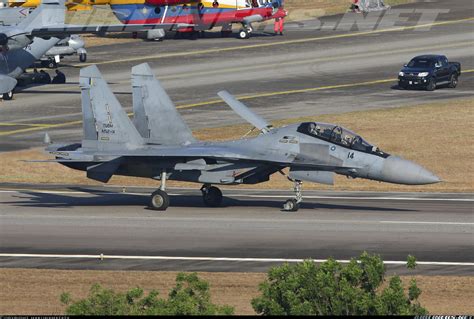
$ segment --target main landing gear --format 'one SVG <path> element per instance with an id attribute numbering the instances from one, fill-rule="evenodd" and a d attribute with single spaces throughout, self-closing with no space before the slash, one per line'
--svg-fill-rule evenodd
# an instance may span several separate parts
<path id="1" fill-rule="evenodd" d="M 167 177 L 165 169 L 161 174 L 161 184 L 160 189 L 157 190 L 151 195 L 149 204 L 149 208 L 155 210 L 160 211 L 164 211 L 169 207 L 170 201 L 169 196 L 166 192 L 166 179 Z"/>
<path id="2" fill-rule="evenodd" d="M 2 96 L 1 96 L 3 100 L 8 101 L 12 100 L 14 96 L 14 94 L 13 89 L 12 91 L 2 94 Z"/>
<path id="3" fill-rule="evenodd" d="M 286 211 L 290 211 L 295 212 L 299 210 L 300 203 L 302 202 L 302 182 L 298 180 L 294 180 L 288 179 L 291 180 L 294 184 L 294 186 L 295 198 L 290 199 L 285 202 L 283 206 L 283 210 Z"/>
<path id="4" fill-rule="evenodd" d="M 238 37 L 241 39 L 246 39 L 250 38 L 250 36 L 253 31 L 253 29 L 251 25 L 243 24 L 241 29 L 240 30 L 238 34 Z"/>
<path id="5" fill-rule="evenodd" d="M 204 184 L 201 189 L 204 204 L 207 206 L 212 207 L 218 207 L 221 205 L 223 197 L 222 193 L 220 189 L 214 186 L 212 186 L 208 184 Z"/>

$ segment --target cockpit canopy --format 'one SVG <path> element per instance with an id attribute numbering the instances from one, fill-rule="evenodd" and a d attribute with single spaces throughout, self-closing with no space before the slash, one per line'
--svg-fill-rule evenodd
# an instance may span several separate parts
<path id="1" fill-rule="evenodd" d="M 337 125 L 325 123 L 307 122 L 302 124 L 298 127 L 297 131 L 304 134 L 327 141 L 351 149 L 362 152 L 369 153 L 388 158 L 389 154 L 385 153 L 373 145 L 364 140 L 362 137 L 349 130 Z"/>

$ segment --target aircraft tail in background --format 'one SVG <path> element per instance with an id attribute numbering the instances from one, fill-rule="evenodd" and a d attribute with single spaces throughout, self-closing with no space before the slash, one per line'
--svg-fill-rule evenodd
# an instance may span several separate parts
<path id="1" fill-rule="evenodd" d="M 168 145 L 182 145 L 191 143 L 196 141 L 191 131 L 180 115 L 175 106 L 164 89 L 154 75 L 149 65 L 146 63 L 132 67 L 133 106 L 134 116 L 134 123 L 143 138 L 147 139 L 149 143 Z"/>

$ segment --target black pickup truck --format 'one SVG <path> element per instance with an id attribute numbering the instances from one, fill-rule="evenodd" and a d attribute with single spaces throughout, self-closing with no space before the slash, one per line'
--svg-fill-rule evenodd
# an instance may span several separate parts
<path id="1" fill-rule="evenodd" d="M 449 62 L 446 56 L 440 55 L 422 55 L 414 58 L 399 72 L 398 81 L 398 85 L 400 89 L 415 88 L 424 88 L 429 91 L 435 90 L 437 86 L 445 84 L 454 89 L 458 83 L 458 78 L 461 74 L 461 64 L 457 62 Z"/>

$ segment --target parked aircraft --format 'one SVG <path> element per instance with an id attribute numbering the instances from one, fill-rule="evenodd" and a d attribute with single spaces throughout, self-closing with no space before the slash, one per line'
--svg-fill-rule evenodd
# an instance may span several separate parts
<path id="1" fill-rule="evenodd" d="M 40 58 L 41 64 L 46 67 L 53 68 L 57 67 L 57 63 L 65 56 L 78 55 L 80 62 L 86 62 L 87 58 L 87 52 L 85 48 L 85 43 L 80 35 L 73 35 L 61 39 L 57 44 L 46 52 L 44 56 Z M 31 8 L 16 7 L 14 8 L 6 8 L 0 9 L 0 25 L 7 26 L 16 25 L 29 16 L 29 14 L 35 9 Z"/>
<path id="2" fill-rule="evenodd" d="M 111 0 L 110 5 L 117 18 L 124 24 L 150 23 L 154 23 L 159 25 L 164 23 L 181 24 L 191 24 L 195 26 L 179 28 L 175 30 L 182 32 L 191 32 L 209 30 L 215 27 L 223 27 L 222 31 L 223 35 L 227 35 L 232 32 L 232 24 L 238 24 L 243 27 L 239 32 L 239 37 L 243 39 L 248 38 L 253 30 L 252 23 L 275 19 L 284 17 L 288 14 L 283 8 L 283 0 L 165 0 Z"/>
<path id="3" fill-rule="evenodd" d="M 201 183 L 204 203 L 209 206 L 220 206 L 222 199 L 222 192 L 215 185 L 255 184 L 268 181 L 271 175 L 289 169 L 287 176 L 294 184 L 295 197 L 285 202 L 284 210 L 297 211 L 302 199 L 302 181 L 326 184 L 333 184 L 335 174 L 399 184 L 420 185 L 440 182 L 439 178 L 421 166 L 409 161 L 382 151 L 355 133 L 334 124 L 307 122 L 275 128 L 253 112 L 227 92 L 218 92 L 219 96 L 239 115 L 260 131 L 259 136 L 224 142 L 204 142 L 196 140 L 147 64 L 142 64 L 132 68 L 134 124 L 129 118 L 95 65 L 80 70 L 84 137 L 81 143 L 61 145 L 50 144 L 45 150 L 57 159 L 53 161 L 74 169 L 85 171 L 88 178 L 107 183 L 113 175 L 118 175 L 153 178 L 161 181 L 161 187 L 151 195 L 149 205 L 153 210 L 166 210 L 170 202 L 166 190 L 166 180 L 174 180 Z M 49 136 L 45 136 L 45 141 L 50 142 Z"/>
<path id="4" fill-rule="evenodd" d="M 53 47 L 63 38 L 72 34 L 115 32 L 134 32 L 146 29 L 153 29 L 157 26 L 153 24 L 147 25 L 141 25 L 125 26 L 121 24 L 117 25 L 75 25 L 65 24 L 65 10 L 64 1 L 52 0 L 44 0 L 42 4 L 18 24 L 11 26 L 0 26 L 0 95 L 5 100 L 11 100 L 13 97 L 13 91 L 17 84 L 17 79 L 24 71 L 28 67 L 35 61 L 39 59 L 49 50 Z M 175 25 L 166 25 L 171 28 Z"/>
<path id="5" fill-rule="evenodd" d="M 91 10 L 93 5 L 105 5 L 109 4 L 110 0 L 68 0 L 64 3 L 69 11 L 74 11 Z M 8 0 L 8 6 L 11 7 L 35 8 L 41 4 L 41 0 Z"/>

